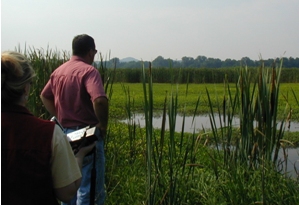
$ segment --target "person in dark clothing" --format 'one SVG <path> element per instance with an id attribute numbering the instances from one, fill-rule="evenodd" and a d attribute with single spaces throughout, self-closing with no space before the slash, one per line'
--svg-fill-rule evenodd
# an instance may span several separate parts
<path id="1" fill-rule="evenodd" d="M 35 73 L 26 57 L 20 53 L 7 51 L 1 53 L 1 173 L 1 200 L 2 204 L 10 205 L 23 204 L 27 205 L 42 204 L 58 204 L 58 200 L 66 202 L 70 201 L 75 194 L 80 185 L 82 176 L 81 173 L 83 158 L 88 153 L 94 148 L 95 143 L 81 149 L 75 156 L 68 141 L 66 136 L 60 128 L 53 122 L 36 118 L 26 107 L 26 105 Z"/>

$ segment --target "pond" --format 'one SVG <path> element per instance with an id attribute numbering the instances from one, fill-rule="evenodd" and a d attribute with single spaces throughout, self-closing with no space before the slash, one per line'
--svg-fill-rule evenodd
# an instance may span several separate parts
<path id="1" fill-rule="evenodd" d="M 288 148 L 290 149 L 286 149 L 287 157 L 287 173 L 288 171 L 290 175 L 295 178 L 295 177 L 299 177 L 299 148 L 293 149 L 295 148 Z M 283 161 L 283 152 L 281 149 L 279 152 L 279 156 Z M 285 162 L 283 162 L 283 166 L 285 166 Z"/>
<path id="2" fill-rule="evenodd" d="M 193 133 L 194 129 L 195 131 L 202 130 L 203 128 L 207 129 L 211 129 L 211 127 L 210 120 L 208 115 L 201 115 L 195 116 L 194 121 L 192 116 L 185 116 L 185 119 L 181 116 L 178 115 L 176 118 L 176 126 L 175 131 L 180 132 L 182 129 L 183 119 L 185 123 L 184 131 Z M 135 114 L 134 119 L 135 123 L 144 128 L 145 124 L 144 114 Z M 162 122 L 162 117 L 158 115 L 153 118 L 153 124 L 154 128 L 161 128 Z M 289 128 L 285 129 L 292 132 L 296 131 L 299 131 L 299 122 L 291 122 Z M 233 125 L 238 126 L 239 126 L 239 119 L 234 117 L 233 121 Z M 220 125 L 220 121 L 218 116 L 217 117 L 216 115 L 215 120 L 216 125 L 219 129 Z M 164 129 L 169 129 L 168 119 L 166 116 L 166 125 L 165 123 L 166 128 Z M 280 126 L 280 122 L 278 120 L 278 127 Z M 126 123 L 126 120 L 121 121 Z"/>
<path id="3" fill-rule="evenodd" d="M 181 116 L 178 115 L 176 118 L 176 123 L 175 132 L 181 132 L 183 123 L 185 121 L 184 132 L 188 132 L 192 133 L 203 129 L 211 129 L 210 119 L 208 115 L 203 115 L 195 116 L 195 119 L 191 116 L 185 116 L 185 119 Z M 299 174 L 299 148 L 290 148 L 286 150 L 288 158 L 287 161 L 287 171 L 291 176 L 295 177 L 299 177 L 297 174 Z M 145 121 L 144 114 L 135 114 L 134 118 L 134 122 L 141 127 L 145 127 Z M 156 115 L 153 119 L 153 124 L 154 128 L 160 129 L 162 124 L 162 116 Z M 293 132 L 295 131 L 299 131 L 299 122 L 291 122 L 289 127 L 286 127 L 286 130 Z M 239 118 L 234 118 L 232 125 L 239 126 Z M 215 119 L 216 126 L 220 128 L 220 121 L 218 115 Z M 280 160 L 284 162 L 282 149 L 280 150 L 279 155 Z M 169 129 L 168 118 L 167 116 L 165 127 L 165 129 Z M 281 126 L 279 120 L 277 126 Z M 123 120 L 120 122 L 127 122 L 127 120 Z M 285 166 L 285 161 L 282 165 Z"/>

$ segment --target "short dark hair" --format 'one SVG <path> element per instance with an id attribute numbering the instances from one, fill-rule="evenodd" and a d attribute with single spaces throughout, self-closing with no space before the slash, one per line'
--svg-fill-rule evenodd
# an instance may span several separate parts
<path id="1" fill-rule="evenodd" d="M 74 37 L 72 44 L 73 55 L 77 55 L 78 56 L 83 57 L 91 50 L 89 49 L 94 49 L 95 51 L 95 46 L 94 39 L 90 36 L 85 34 L 81 34 Z"/>

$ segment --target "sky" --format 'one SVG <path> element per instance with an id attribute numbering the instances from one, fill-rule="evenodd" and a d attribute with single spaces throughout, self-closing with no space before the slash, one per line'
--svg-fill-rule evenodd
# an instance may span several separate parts
<path id="1" fill-rule="evenodd" d="M 299 0 L 153 0 L 149 1 L 141 0 L 27 0 L 1 0 L 1 50 L 15 50 L 18 46 L 23 50 L 28 47 L 38 49 L 71 52 L 72 39 L 79 34 L 88 34 L 94 38 L 98 52 L 106 59 L 133 57 L 139 60 L 148 61 L 153 61 L 156 57 L 161 56 L 166 59 L 179 60 L 183 57 L 193 57 L 204 56 L 214 58 L 239 60 L 243 57 L 248 57 L 253 60 L 286 57 L 299 57 Z"/>

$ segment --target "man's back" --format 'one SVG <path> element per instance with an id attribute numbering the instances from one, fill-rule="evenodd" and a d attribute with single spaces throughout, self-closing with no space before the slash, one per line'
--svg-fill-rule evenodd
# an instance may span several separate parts
<path id="1" fill-rule="evenodd" d="M 68 127 L 88 125 L 95 125 L 98 121 L 95 115 L 92 104 L 93 100 L 99 97 L 106 96 L 106 95 L 103 89 L 101 77 L 98 71 L 92 66 L 84 62 L 81 58 L 77 56 L 73 56 L 70 60 L 62 65 L 53 72 L 50 78 L 50 80 L 45 87 L 42 93 L 43 96 L 50 98 L 54 98 L 54 101 L 58 119 L 64 127 Z"/>
<path id="2" fill-rule="evenodd" d="M 74 36 L 72 44 L 73 55 L 70 61 L 55 70 L 50 79 L 44 88 L 41 94 L 41 100 L 51 115 L 55 115 L 65 128 L 65 134 L 79 129 L 80 127 L 88 125 L 95 126 L 100 130 L 100 135 L 97 141 L 96 146 L 95 153 L 84 157 L 82 169 L 82 180 L 76 196 L 71 201 L 68 205 L 90 205 L 90 199 L 97 205 L 104 204 L 105 198 L 105 166 L 104 139 L 108 124 L 109 106 L 107 97 L 104 88 L 101 77 L 98 71 L 91 65 L 97 52 L 93 38 L 85 34 Z M 91 172 L 93 169 L 95 174 Z"/>

